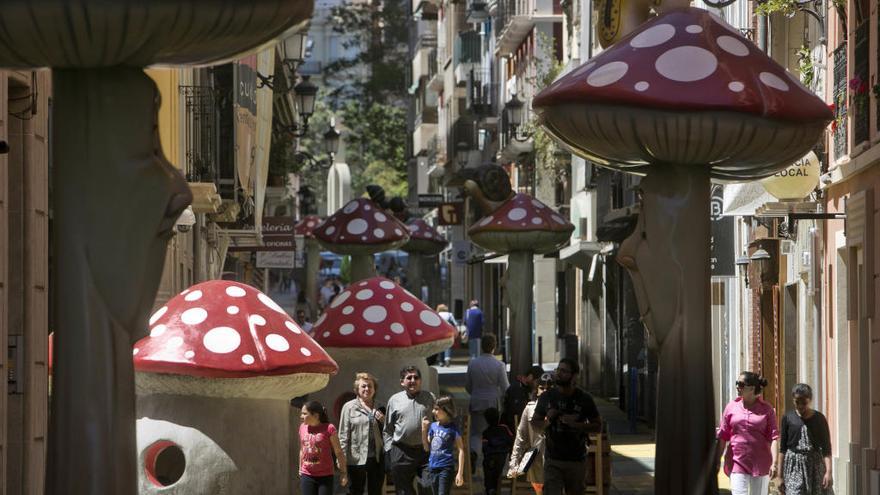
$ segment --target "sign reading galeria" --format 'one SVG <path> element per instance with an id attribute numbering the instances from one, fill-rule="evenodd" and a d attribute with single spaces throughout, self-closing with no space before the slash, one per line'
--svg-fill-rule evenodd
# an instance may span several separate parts
<path id="1" fill-rule="evenodd" d="M 769 177 L 764 179 L 760 182 L 768 192 L 779 200 L 796 201 L 802 200 L 806 197 L 815 189 L 819 182 L 820 160 L 814 152 L 810 152 L 792 164 Z"/>

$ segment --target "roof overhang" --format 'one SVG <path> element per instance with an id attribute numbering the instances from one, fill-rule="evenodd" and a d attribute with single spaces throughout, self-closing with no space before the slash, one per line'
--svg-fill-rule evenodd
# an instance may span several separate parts
<path id="1" fill-rule="evenodd" d="M 562 248 L 559 252 L 559 259 L 584 270 L 590 269 L 594 262 L 595 256 L 601 252 L 603 245 L 597 242 L 581 240 L 573 240 L 569 246 Z"/>

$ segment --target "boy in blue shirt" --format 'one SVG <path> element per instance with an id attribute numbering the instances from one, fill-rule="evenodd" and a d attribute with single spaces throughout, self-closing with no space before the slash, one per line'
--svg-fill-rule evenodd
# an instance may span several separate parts
<path id="1" fill-rule="evenodd" d="M 448 396 L 442 396 L 436 400 L 432 411 L 437 421 L 430 423 L 427 418 L 423 418 L 422 429 L 422 441 L 424 449 L 429 452 L 429 460 L 428 467 L 431 473 L 434 495 L 449 495 L 452 487 L 452 473 L 457 469 L 453 452 L 458 451 L 458 464 L 457 473 L 454 480 L 455 485 L 460 487 L 464 484 L 463 473 L 465 461 L 465 450 L 460 431 L 454 422 L 455 414 L 455 406 L 452 398 Z"/>

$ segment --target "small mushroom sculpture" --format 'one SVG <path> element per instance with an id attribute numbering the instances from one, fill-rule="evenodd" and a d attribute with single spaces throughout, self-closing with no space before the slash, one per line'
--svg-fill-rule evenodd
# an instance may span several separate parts
<path id="1" fill-rule="evenodd" d="M 726 22 L 702 9 L 686 8 L 664 12 L 538 94 L 532 102 L 543 128 L 572 152 L 606 166 L 647 175 L 640 183 L 642 207 L 634 233 L 622 243 L 617 259 L 632 275 L 641 316 L 659 352 L 659 368 L 655 494 L 715 493 L 717 489 L 713 466 L 714 407 L 712 385 L 709 283 L 710 209 L 710 178 L 722 180 L 751 180 L 765 177 L 802 156 L 821 138 L 832 115 L 826 104 Z"/>
<path id="2" fill-rule="evenodd" d="M 137 390 L 138 436 L 163 441 L 175 436 L 183 440 L 178 446 L 187 466 L 212 465 L 214 456 L 217 464 L 225 464 L 226 457 L 237 467 L 225 484 L 230 493 L 291 493 L 291 470 L 296 463 L 289 455 L 292 434 L 289 418 L 289 399 L 322 389 L 338 368 L 334 360 L 293 321 L 277 303 L 253 287 L 231 281 L 215 280 L 196 285 L 171 299 L 150 318 L 150 334 L 136 343 L 133 348 Z M 200 488 L 210 486 L 211 471 L 184 470 L 179 481 L 167 485 L 151 472 L 149 450 L 154 444 L 149 442 L 139 454 L 140 494 L 172 493 L 210 494 Z M 186 439 L 195 437 L 183 434 L 182 425 L 194 428 L 213 442 L 218 448 L 205 448 Z M 267 455 L 253 455 L 255 444 Z"/>
<path id="3" fill-rule="evenodd" d="M 295 235 L 304 237 L 305 257 L 305 295 L 308 307 L 310 317 L 314 320 L 317 316 L 317 298 L 318 290 L 317 277 L 320 267 L 320 245 L 314 237 L 314 230 L 322 223 L 322 219 L 316 215 L 308 215 L 303 218 L 295 225 L 294 230 Z"/>
<path id="4" fill-rule="evenodd" d="M 352 200 L 328 218 L 313 231 L 314 236 L 323 247 L 333 252 L 351 256 L 351 281 L 357 281 L 375 276 L 375 264 L 373 255 L 379 252 L 395 249 L 406 243 L 409 239 L 407 228 L 403 223 L 371 200 L 366 198 L 357 198 Z"/>
<path id="5" fill-rule="evenodd" d="M 511 339 L 511 374 L 515 376 L 524 375 L 533 362 L 531 342 L 534 271 L 534 255 L 555 251 L 570 238 L 574 226 L 550 207 L 526 194 L 518 193 L 495 210 L 471 226 L 468 233 L 472 241 L 484 248 L 500 253 L 508 253 L 508 267 L 505 280 L 505 287 L 507 291 L 507 305 L 510 312 L 509 331 Z"/>
<path id="6" fill-rule="evenodd" d="M 407 223 L 410 240 L 400 248 L 410 255 L 407 264 L 407 281 L 410 288 L 415 294 L 420 294 L 420 288 L 422 284 L 422 269 L 425 258 L 437 256 L 448 244 L 447 240 L 433 227 L 421 218 L 414 218 Z"/>
<path id="7" fill-rule="evenodd" d="M 316 395 L 327 404 L 334 404 L 343 393 L 351 391 L 351 382 L 356 371 L 367 371 L 373 373 L 381 383 L 377 398 L 384 402 L 393 394 L 399 391 L 399 370 L 407 365 L 419 366 L 425 381 L 425 387 L 437 393 L 436 370 L 427 365 L 426 358 L 448 348 L 453 342 L 455 329 L 416 297 L 392 281 L 382 277 L 374 277 L 353 284 L 335 298 L 313 328 L 315 338 L 339 364 L 341 372 L 332 379 L 325 390 Z"/>
<path id="8" fill-rule="evenodd" d="M 143 335 L 160 280 L 167 246 L 175 221 L 193 198 L 182 175 L 163 157 L 157 129 L 158 91 L 141 68 L 152 65 L 210 64 L 263 46 L 309 18 L 313 8 L 312 0 L 255 0 L 244 2 L 141 0 L 5 0 L 0 11 L 0 68 L 52 68 L 53 156 L 53 245 L 57 256 L 53 283 L 61 297 L 55 298 L 52 310 L 56 325 L 55 384 L 50 416 L 46 494 L 55 495 L 114 495 L 134 492 L 137 481 L 135 453 L 134 391 L 130 346 Z"/>

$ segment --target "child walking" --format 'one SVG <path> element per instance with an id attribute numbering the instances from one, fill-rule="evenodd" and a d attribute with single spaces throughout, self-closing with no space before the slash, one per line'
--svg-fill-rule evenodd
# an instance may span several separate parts
<path id="1" fill-rule="evenodd" d="M 455 410 L 453 399 L 448 396 L 442 396 L 436 400 L 432 411 L 437 421 L 432 423 L 425 417 L 422 421 L 422 441 L 424 449 L 429 452 L 429 468 L 432 478 L 433 491 L 434 495 L 449 495 L 452 488 L 452 473 L 457 469 L 453 452 L 458 451 L 458 462 L 457 473 L 454 480 L 455 486 L 462 486 L 464 482 L 463 473 L 466 455 L 461 434 L 454 422 Z"/>
<path id="2" fill-rule="evenodd" d="M 482 433 L 483 469 L 484 477 L 484 487 L 486 495 L 497 495 L 500 491 L 500 484 L 507 458 L 510 454 L 513 446 L 514 439 L 513 435 L 507 426 L 500 422 L 500 414 L 496 408 L 489 408 L 483 413 L 488 426 Z"/>
<path id="3" fill-rule="evenodd" d="M 299 469 L 301 493 L 305 495 L 332 495 L 333 491 L 334 472 L 333 459 L 330 452 L 335 453 L 337 466 L 341 474 L 340 484 L 345 487 L 348 483 L 346 459 L 341 447 L 335 426 L 330 423 L 325 409 L 319 401 L 309 401 L 302 407 L 301 416 L 301 424 L 298 432 L 300 440 Z"/>

